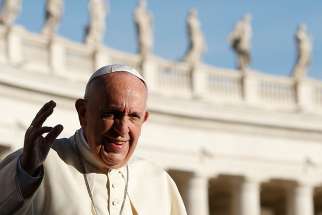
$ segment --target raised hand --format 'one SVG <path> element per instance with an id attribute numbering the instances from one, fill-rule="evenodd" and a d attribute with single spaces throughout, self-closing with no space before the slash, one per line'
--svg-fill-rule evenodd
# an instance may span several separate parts
<path id="1" fill-rule="evenodd" d="M 46 158 L 51 147 L 51 146 L 63 129 L 63 126 L 59 124 L 53 127 L 42 126 L 45 121 L 53 112 L 54 108 L 57 104 L 53 101 L 50 101 L 44 105 L 39 111 L 33 120 L 30 126 L 27 130 L 25 134 L 23 153 L 21 159 L 21 167 L 31 175 L 35 175 L 37 171 L 42 165 Z M 46 132 L 47 134 L 43 136 Z"/>

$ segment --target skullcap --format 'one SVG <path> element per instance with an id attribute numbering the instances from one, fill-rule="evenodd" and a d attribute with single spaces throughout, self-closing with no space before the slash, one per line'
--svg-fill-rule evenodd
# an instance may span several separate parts
<path id="1" fill-rule="evenodd" d="M 94 79 L 101 76 L 112 73 L 117 72 L 126 72 L 138 78 L 139 79 L 146 85 L 146 82 L 141 74 L 135 69 L 129 66 L 120 64 L 113 64 L 111 65 L 107 65 L 100 68 L 92 74 L 87 83 L 87 85 Z"/>

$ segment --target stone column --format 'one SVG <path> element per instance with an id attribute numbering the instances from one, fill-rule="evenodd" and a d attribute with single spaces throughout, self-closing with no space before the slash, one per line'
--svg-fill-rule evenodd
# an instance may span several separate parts
<path id="1" fill-rule="evenodd" d="M 53 37 L 50 41 L 49 39 L 49 50 L 50 54 L 49 57 L 49 61 L 50 67 L 53 72 L 57 74 L 64 74 L 65 70 L 65 48 L 64 48 L 62 40 L 58 39 L 60 38 Z"/>
<path id="2" fill-rule="evenodd" d="M 196 64 L 198 65 L 192 66 L 191 70 L 192 86 L 192 91 L 193 97 L 198 98 L 202 98 L 205 93 L 206 93 L 207 87 L 207 76 L 206 72 L 202 70 L 202 68 L 200 64 Z"/>
<path id="3" fill-rule="evenodd" d="M 13 64 L 17 64 L 21 63 L 22 59 L 22 43 L 21 39 L 22 29 L 19 27 L 11 27 L 8 29 L 7 36 L 7 54 L 9 62 Z"/>
<path id="4" fill-rule="evenodd" d="M 240 179 L 237 179 L 233 181 L 233 186 L 232 193 L 233 191 L 232 200 L 232 210 L 231 210 L 233 215 L 260 215 L 260 183 L 256 180 L 248 178 L 244 178 Z"/>
<path id="5" fill-rule="evenodd" d="M 305 111 L 309 111 L 312 109 L 313 103 L 313 91 L 312 87 L 313 87 L 312 83 L 308 80 L 301 80 L 299 81 L 294 83 L 295 92 L 296 100 L 298 106 L 300 110 Z"/>
<path id="6" fill-rule="evenodd" d="M 147 83 L 150 94 L 152 92 L 155 92 L 157 89 L 156 83 L 157 81 L 157 61 L 156 63 L 152 56 L 148 56 L 145 60 L 142 60 L 141 65 L 141 69 L 144 77 Z"/>
<path id="7" fill-rule="evenodd" d="M 107 65 L 111 63 L 111 61 L 108 54 L 107 53 L 104 49 L 104 48 L 101 47 L 96 50 L 95 49 L 93 53 L 94 65 L 94 71 L 95 71 L 101 67 Z"/>
<path id="8" fill-rule="evenodd" d="M 256 74 L 253 73 L 249 71 L 244 73 L 243 73 L 241 77 L 242 91 L 242 95 L 244 99 L 247 103 L 254 104 L 256 104 L 258 100 L 258 94 L 257 96 L 258 90 L 258 79 L 256 79 Z"/>
<path id="9" fill-rule="evenodd" d="M 197 174 L 192 174 L 190 178 L 186 179 L 188 180 L 186 184 L 184 195 L 183 197 L 185 201 L 186 208 L 189 215 L 209 215 L 209 210 L 208 189 L 208 178 L 204 176 Z"/>
<path id="10" fill-rule="evenodd" d="M 287 197 L 287 215 L 314 215 L 314 211 L 313 192 L 313 188 L 311 185 L 305 184 L 297 184 L 288 188 Z"/>

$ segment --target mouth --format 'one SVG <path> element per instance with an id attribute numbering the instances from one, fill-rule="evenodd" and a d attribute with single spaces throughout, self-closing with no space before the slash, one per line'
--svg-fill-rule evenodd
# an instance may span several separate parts
<path id="1" fill-rule="evenodd" d="M 129 142 L 129 139 L 127 138 L 120 137 L 114 138 L 108 137 L 104 137 L 103 142 L 103 146 L 105 151 L 108 152 L 119 152 L 123 151 L 123 150 Z"/>

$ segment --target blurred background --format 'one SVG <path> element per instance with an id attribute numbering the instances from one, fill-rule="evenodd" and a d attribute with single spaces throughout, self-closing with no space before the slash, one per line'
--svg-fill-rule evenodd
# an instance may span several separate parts
<path id="1" fill-rule="evenodd" d="M 75 99 L 82 97 L 87 80 L 94 71 L 103 65 L 114 63 L 128 64 L 138 69 L 146 79 L 149 89 L 149 103 L 150 119 L 144 126 L 136 156 L 144 157 L 166 169 L 178 185 L 189 214 L 194 215 L 322 215 L 322 60 L 322 1 L 282 1 L 188 0 L 182 1 L 158 0 L 109 0 L 1 0 L 0 20 L 0 157 L 23 146 L 24 133 L 39 108 L 48 100 L 56 100 L 57 107 L 47 123 L 51 125 L 58 123 L 65 125 L 62 137 L 72 135 L 79 125 L 74 106 Z"/>
<path id="2" fill-rule="evenodd" d="M 306 24 L 313 41 L 313 56 L 310 76 L 321 79 L 322 75 L 322 29 L 321 25 L 322 19 L 321 9 L 322 3 L 315 1 L 293 1 L 289 0 L 281 1 L 262 1 L 250 0 L 246 1 L 204 0 L 200 1 L 192 0 L 179 1 L 163 0 L 150 0 L 147 7 L 153 16 L 155 42 L 154 47 L 154 53 L 168 59 L 178 59 L 182 57 L 187 48 L 188 42 L 186 35 L 185 20 L 188 12 L 192 7 L 197 9 L 201 26 L 208 48 L 204 55 L 204 61 L 209 64 L 233 69 L 235 62 L 227 40 L 228 35 L 233 29 L 236 22 L 247 13 L 252 15 L 253 36 L 252 43 L 252 52 L 253 58 L 252 67 L 265 72 L 273 74 L 289 75 L 296 58 L 294 37 L 298 24 L 302 23 Z M 134 9 L 137 3 L 135 0 L 110 0 L 106 20 L 106 32 L 103 43 L 110 47 L 127 52 L 135 53 L 137 51 L 135 29 L 132 18 Z M 81 41 L 83 37 L 83 30 L 88 21 L 87 5 L 87 0 L 71 0 L 64 2 L 64 12 L 58 31 L 60 35 L 75 41 Z M 22 25 L 32 32 L 40 32 L 43 22 L 45 0 L 24 0 L 23 9 L 16 22 Z"/>

